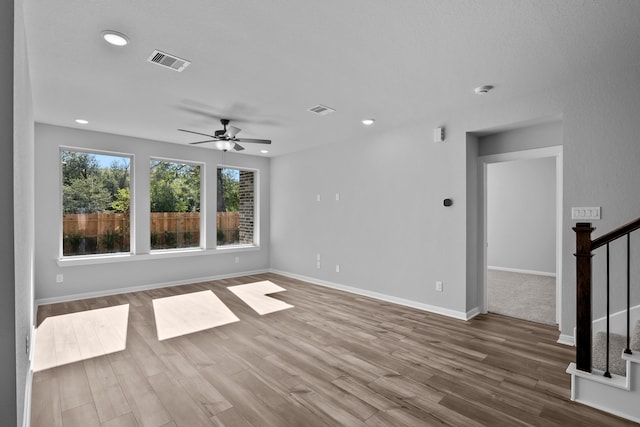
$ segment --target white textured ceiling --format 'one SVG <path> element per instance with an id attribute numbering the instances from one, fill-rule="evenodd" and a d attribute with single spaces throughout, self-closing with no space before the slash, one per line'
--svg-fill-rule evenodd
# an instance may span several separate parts
<path id="1" fill-rule="evenodd" d="M 636 0 L 317 0 L 174 0 L 25 0 L 27 38 L 36 121 L 184 144 L 200 139 L 177 131 L 178 127 L 208 133 L 220 128 L 217 118 L 226 117 L 243 130 L 239 137 L 273 139 L 269 155 L 280 155 L 322 144 L 360 140 L 368 134 L 423 119 L 438 113 L 522 95 L 560 85 L 585 73 L 606 71 L 608 67 L 640 67 L 640 1 Z M 181 74 L 146 61 L 154 48 L 193 61 Z M 100 33 L 108 28 L 127 34 L 132 42 L 125 49 L 104 44 Z M 337 110 L 332 115 L 318 116 L 305 110 L 319 103 Z M 484 98 L 473 94 L 474 87 L 484 84 L 492 84 L 497 88 Z M 370 117 L 377 119 L 373 128 L 364 128 L 359 120 Z M 262 145 L 244 144 L 247 154 L 257 154 Z M 85 127 L 73 122 L 79 116 L 91 122 Z"/>

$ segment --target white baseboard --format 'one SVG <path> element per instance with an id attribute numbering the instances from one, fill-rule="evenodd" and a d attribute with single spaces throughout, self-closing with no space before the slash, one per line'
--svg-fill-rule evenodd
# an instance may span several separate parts
<path id="1" fill-rule="evenodd" d="M 469 310 L 466 314 L 466 320 L 470 320 L 470 319 L 475 317 L 480 314 L 481 314 L 481 311 L 479 307 L 476 307 L 471 310 Z"/>
<path id="2" fill-rule="evenodd" d="M 501 271 L 517 273 L 524 274 L 538 275 L 550 277 L 556 277 L 556 273 L 550 272 L 546 272 L 531 270 L 504 267 L 492 266 L 487 266 L 487 269 Z"/>
<path id="3" fill-rule="evenodd" d="M 339 290 L 388 302 L 413 308 L 428 312 L 442 315 L 465 321 L 481 313 L 479 308 L 475 308 L 466 313 L 445 308 L 422 303 L 362 289 L 323 280 L 311 277 L 274 269 L 270 269 L 270 272 L 284 276 L 304 281 L 313 284 Z"/>
<path id="4" fill-rule="evenodd" d="M 569 346 L 575 346 L 575 340 L 573 336 L 564 334 L 560 334 L 559 339 L 558 337 L 557 343 Z"/>
<path id="5" fill-rule="evenodd" d="M 55 303 L 74 301 L 84 299 L 101 297 L 126 293 L 142 291 L 167 287 L 183 285 L 239 277 L 260 274 L 269 272 L 269 269 L 249 271 L 220 275 L 188 279 L 176 281 L 160 283 L 153 283 L 145 285 L 99 291 L 68 295 L 56 297 L 37 299 L 34 301 L 36 306 Z"/>

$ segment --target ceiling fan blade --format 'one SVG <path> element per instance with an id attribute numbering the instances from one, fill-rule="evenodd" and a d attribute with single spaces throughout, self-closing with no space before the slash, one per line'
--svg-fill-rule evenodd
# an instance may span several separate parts
<path id="1" fill-rule="evenodd" d="M 235 151 L 240 151 L 244 150 L 244 147 L 240 146 L 239 144 L 235 143 L 234 148 Z"/>
<path id="2" fill-rule="evenodd" d="M 211 139 L 213 140 L 208 140 L 196 142 L 192 142 L 188 144 L 192 145 L 195 145 L 205 143 L 217 141 L 217 139 Z"/>
<path id="3" fill-rule="evenodd" d="M 241 142 L 255 143 L 264 144 L 271 144 L 271 140 L 258 139 L 244 138 L 237 138 L 234 140 Z"/>
<path id="4" fill-rule="evenodd" d="M 215 136 L 213 135 L 206 134 L 198 132 L 182 129 L 178 129 L 179 131 L 191 133 L 204 136 L 211 137 L 211 138 L 215 138 Z"/>

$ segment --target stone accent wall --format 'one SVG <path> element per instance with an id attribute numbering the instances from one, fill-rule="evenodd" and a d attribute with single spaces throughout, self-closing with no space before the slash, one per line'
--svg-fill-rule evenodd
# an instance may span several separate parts
<path id="1" fill-rule="evenodd" d="M 239 177 L 239 214 L 240 212 L 239 236 L 240 244 L 254 244 L 254 198 L 255 180 L 253 171 L 242 171 L 241 169 Z"/>

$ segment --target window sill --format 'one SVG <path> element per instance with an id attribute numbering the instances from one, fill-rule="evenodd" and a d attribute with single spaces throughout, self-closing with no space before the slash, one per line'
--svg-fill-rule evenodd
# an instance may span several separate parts
<path id="1" fill-rule="evenodd" d="M 239 252 L 256 251 L 261 250 L 260 246 L 250 245 L 234 245 L 227 247 L 217 247 L 213 249 L 193 248 L 170 250 L 157 250 L 150 253 L 144 254 L 125 253 L 119 254 L 95 255 L 61 258 L 57 259 L 57 263 L 59 267 L 83 266 L 88 265 L 105 264 L 140 261 L 187 257 Z"/>

